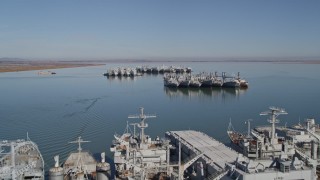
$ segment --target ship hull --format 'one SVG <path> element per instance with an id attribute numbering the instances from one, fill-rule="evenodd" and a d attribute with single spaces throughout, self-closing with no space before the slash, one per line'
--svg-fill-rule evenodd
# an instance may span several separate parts
<path id="1" fill-rule="evenodd" d="M 185 80 L 187 81 L 182 81 L 179 85 L 179 87 L 189 87 L 190 83 L 190 81 L 189 81 Z"/>
<path id="2" fill-rule="evenodd" d="M 212 87 L 213 85 L 213 80 L 204 80 L 203 82 L 202 80 L 201 86 L 204 87 Z"/>
<path id="3" fill-rule="evenodd" d="M 235 81 L 231 81 L 223 83 L 223 85 L 221 86 L 228 88 L 235 88 L 240 87 L 240 83 Z"/>

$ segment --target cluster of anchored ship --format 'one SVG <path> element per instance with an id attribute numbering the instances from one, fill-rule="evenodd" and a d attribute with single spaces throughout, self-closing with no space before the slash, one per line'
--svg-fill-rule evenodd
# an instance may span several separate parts
<path id="1" fill-rule="evenodd" d="M 116 68 L 108 69 L 106 73 L 104 73 L 104 76 L 108 76 L 106 77 L 113 76 L 127 77 L 131 77 L 140 76 L 141 74 L 140 72 L 139 74 L 136 68 L 129 68 L 120 67 Z"/>
<path id="2" fill-rule="evenodd" d="M 240 78 L 240 74 L 239 71 L 237 76 L 229 76 L 224 72 L 223 71 L 221 77 L 217 72 L 213 73 L 206 73 L 205 72 L 198 74 L 194 75 L 188 74 L 176 74 L 172 73 L 164 75 L 164 86 L 171 87 L 215 87 L 242 88 L 248 88 L 248 82 L 244 79 Z"/>
<path id="3" fill-rule="evenodd" d="M 108 69 L 106 73 L 104 73 L 104 76 L 118 76 L 123 77 L 121 76 L 128 77 L 141 76 L 142 74 L 147 73 L 152 73 L 156 74 L 161 73 L 159 74 L 168 73 L 191 73 L 192 69 L 190 67 L 184 68 L 186 67 L 176 66 L 167 66 L 161 65 L 163 66 L 148 67 L 150 66 L 141 66 L 132 68 L 130 67 L 120 67 Z"/>
<path id="4" fill-rule="evenodd" d="M 59 161 L 59 156 L 55 156 L 55 166 L 49 170 L 49 179 L 55 180 L 74 179 L 95 179 L 99 180 L 118 179 L 178 179 L 199 179 L 247 180 L 258 179 L 262 180 L 279 179 L 285 180 L 294 179 L 317 180 L 316 169 L 320 162 L 320 143 L 319 126 L 315 124 L 314 119 L 307 119 L 305 127 L 300 124 L 291 128 L 283 127 L 276 127 L 278 115 L 287 114 L 284 109 L 272 107 L 259 115 L 269 115 L 271 126 L 259 127 L 250 130 L 250 123 L 248 119 L 248 134 L 243 134 L 233 130 L 231 123 L 227 132 L 233 145 L 234 150 L 201 132 L 189 130 L 185 131 L 170 131 L 165 133 L 165 138 L 152 138 L 144 133 L 148 125 L 145 121 L 149 118 L 155 118 L 155 115 L 146 115 L 143 108 L 140 108 L 140 114 L 127 117 L 141 119 L 138 123 L 127 124 L 126 132 L 122 135 L 114 135 L 115 140 L 109 151 L 114 152 L 115 175 L 111 175 L 109 163 L 105 162 L 105 154 L 101 153 L 101 162 L 97 162 L 88 152 L 82 150 L 81 144 L 86 142 L 79 137 L 74 143 L 78 144 L 78 151 L 70 154 L 64 164 L 60 166 Z M 24 180 L 28 179 L 39 180 L 44 180 L 44 162 L 36 144 L 28 140 L 6 141 L 0 142 L 0 179 L 13 179 Z M 133 133 L 129 127 L 133 125 Z M 277 136 L 282 132 L 284 136 Z M 140 131 L 136 132 L 137 127 Z"/>

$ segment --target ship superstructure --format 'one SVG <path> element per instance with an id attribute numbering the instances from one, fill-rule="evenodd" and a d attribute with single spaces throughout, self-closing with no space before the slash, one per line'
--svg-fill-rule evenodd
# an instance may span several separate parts
<path id="1" fill-rule="evenodd" d="M 279 137 L 276 132 L 276 123 L 279 123 L 277 116 L 287 114 L 287 113 L 283 108 L 270 107 L 268 111 L 260 113 L 260 115 L 269 115 L 271 119 L 267 120 L 271 123 L 271 126 L 257 127 L 252 130 L 250 128 L 250 122 L 248 119 L 248 131 L 247 135 L 235 131 L 231 128 L 230 124 L 227 132 L 230 138 L 232 146 L 240 153 L 235 161 L 231 163 L 226 163 L 226 166 L 229 170 L 229 177 L 232 179 L 253 179 L 257 177 L 262 180 L 263 179 L 316 179 L 317 177 L 316 172 L 317 162 L 310 158 L 291 141 L 287 140 L 283 137 Z"/>
<path id="2" fill-rule="evenodd" d="M 197 87 L 195 88 L 204 87 L 212 87 L 233 88 L 248 88 L 248 84 L 250 84 L 244 79 L 240 78 L 240 73 L 238 73 L 238 76 L 226 75 L 228 74 L 224 71 L 220 77 L 217 72 L 213 73 L 202 72 L 198 74 L 193 75 L 189 74 L 184 74 L 169 72 L 171 73 L 168 73 L 164 74 L 164 86 L 171 87 L 181 87 L 185 88 L 190 87 Z M 174 82 L 173 84 L 169 82 Z"/>
<path id="3" fill-rule="evenodd" d="M 89 142 L 91 141 L 84 141 L 81 137 L 77 137 L 79 138 L 75 141 L 69 142 L 71 143 L 78 144 L 78 151 L 70 153 L 70 154 L 61 168 L 59 161 L 59 156 L 54 157 L 55 162 L 55 166 L 49 170 L 49 176 L 50 180 L 63 180 L 67 179 L 67 180 L 71 179 L 82 180 L 108 180 L 111 176 L 110 167 L 109 163 L 105 162 L 105 153 L 101 153 L 101 162 L 97 163 L 93 156 L 87 151 L 83 151 L 81 144 Z"/>
<path id="4" fill-rule="evenodd" d="M 283 126 L 285 127 L 277 127 L 278 132 L 284 132 L 286 139 L 294 144 L 296 151 L 301 158 L 313 165 L 317 167 L 317 174 L 319 177 L 320 173 L 320 139 L 319 130 L 320 132 L 319 124 L 316 124 L 314 118 L 307 118 L 304 122 L 306 123 L 302 124 L 300 123 L 291 127 Z"/>
<path id="5" fill-rule="evenodd" d="M 145 122 L 149 118 L 155 118 L 155 115 L 148 115 L 144 114 L 144 109 L 140 108 L 140 115 L 131 115 L 127 118 L 140 119 L 140 123 L 131 123 L 134 127 L 134 133 L 130 132 L 129 128 L 129 124 L 127 124 L 127 131 L 122 135 L 114 135 L 115 139 L 113 144 L 111 148 L 110 147 L 111 152 L 114 152 L 114 161 L 116 168 L 116 172 L 117 178 L 122 179 L 151 179 L 156 177 L 161 178 L 167 178 L 169 174 L 170 169 L 169 165 L 170 149 L 169 141 L 157 137 L 153 139 L 148 135 L 145 134 L 145 130 L 149 125 Z M 140 132 L 138 136 L 135 131 L 136 127 L 140 128 Z"/>
<path id="6" fill-rule="evenodd" d="M 294 153 L 294 149 L 293 145 L 285 141 L 284 137 L 279 137 L 276 132 L 276 123 L 279 123 L 277 116 L 287 114 L 287 112 L 283 109 L 274 107 L 270 107 L 268 111 L 260 113 L 260 115 L 270 115 L 269 123 L 271 123 L 271 127 L 269 126 L 258 127 L 252 130 L 250 128 L 250 121 L 247 121 L 248 127 L 248 133 L 247 135 L 237 132 L 232 129 L 230 124 L 227 132 L 230 138 L 232 145 L 235 145 L 235 149 L 239 152 L 250 158 L 256 158 L 261 159 L 268 158 L 271 156 L 279 156 L 284 149 L 288 154 L 293 155 Z"/>
<path id="7" fill-rule="evenodd" d="M 12 141 L 4 140 L 0 142 L 0 179 L 9 180 L 13 179 L 16 180 L 24 180 L 28 179 L 35 180 L 44 180 L 44 164 L 42 156 L 36 144 L 27 137 L 27 140 L 20 139 Z"/>

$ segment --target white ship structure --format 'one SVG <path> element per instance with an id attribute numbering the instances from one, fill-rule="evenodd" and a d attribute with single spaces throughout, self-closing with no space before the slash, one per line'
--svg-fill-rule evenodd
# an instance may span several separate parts
<path id="1" fill-rule="evenodd" d="M 317 177 L 316 169 L 318 164 L 317 161 L 308 156 L 304 151 L 297 147 L 297 144 L 285 137 L 281 137 L 277 135 L 276 130 L 277 130 L 276 123 L 279 123 L 277 116 L 287 114 L 287 113 L 283 108 L 270 107 L 269 111 L 263 112 L 259 115 L 270 115 L 270 120 L 271 126 L 258 127 L 252 130 L 250 128 L 250 120 L 247 121 L 248 125 L 248 133 L 244 134 L 234 131 L 230 123 L 227 132 L 230 138 L 232 147 L 239 152 L 237 160 L 231 163 L 225 163 L 230 172 L 228 177 L 235 179 L 253 179 L 257 177 L 261 180 L 266 179 L 306 179 L 315 180 Z"/>
<path id="2" fill-rule="evenodd" d="M 74 141 L 70 142 L 78 145 L 77 151 L 70 153 L 63 164 L 59 164 L 59 156 L 54 156 L 55 164 L 49 171 L 49 180 L 108 180 L 112 179 L 135 180 L 159 179 L 164 180 L 182 180 L 186 179 L 197 180 L 295 180 L 314 180 L 318 179 L 317 168 L 320 163 L 320 134 L 320 126 L 316 124 L 314 119 L 307 119 L 304 125 L 299 124 L 293 127 L 277 127 L 276 125 L 279 121 L 278 116 L 288 114 L 283 108 L 270 107 L 268 111 L 260 113 L 260 115 L 269 115 L 270 126 L 257 127 L 251 130 L 251 120 L 247 120 L 248 128 L 247 134 L 240 133 L 231 128 L 231 122 L 227 132 L 233 148 L 227 146 L 202 132 L 192 130 L 176 131 L 169 131 L 165 133 L 165 138 L 152 138 L 144 132 L 148 126 L 147 119 L 157 117 L 153 115 L 144 114 L 144 109 L 140 107 L 140 114 L 127 116 L 131 119 L 139 119 L 139 122 L 127 123 L 126 131 L 121 135 L 115 134 L 113 143 L 110 149 L 114 154 L 115 175 L 112 175 L 110 164 L 105 161 L 105 153 L 101 153 L 101 160 L 97 161 L 88 151 L 83 151 L 81 144 L 90 142 L 79 137 Z M 28 138 L 25 140 L 8 141 L 6 140 L 0 141 L 0 180 L 44 180 L 44 163 L 37 145 Z M 133 126 L 133 133 L 129 127 Z M 136 127 L 141 130 L 136 132 Z"/>
<path id="3" fill-rule="evenodd" d="M 27 137 L 27 140 L 20 139 L 11 141 L 7 140 L 0 141 L 0 179 L 3 180 L 44 180 L 44 164 L 42 156 L 36 144 Z"/>
<path id="4" fill-rule="evenodd" d="M 168 140 L 157 138 L 153 139 L 148 135 L 145 134 L 145 129 L 149 126 L 146 122 L 147 119 L 157 117 L 154 115 L 148 115 L 144 114 L 144 109 L 140 108 L 140 115 L 132 115 L 127 118 L 140 119 L 140 123 L 131 123 L 134 127 L 134 133 L 130 132 L 129 128 L 129 124 L 127 124 L 126 132 L 122 135 L 114 135 L 115 139 L 113 144 L 110 149 L 114 154 L 114 160 L 116 171 L 117 179 L 155 179 L 153 178 L 168 179 L 170 176 L 170 169 L 172 169 L 170 166 L 170 154 L 169 154 L 171 145 L 170 145 Z M 140 131 L 137 135 L 136 130 L 136 127 L 140 129 Z"/>
<path id="5" fill-rule="evenodd" d="M 78 151 L 73 152 L 69 155 L 64 164 L 60 167 L 59 160 L 59 156 L 54 157 L 55 162 L 55 166 L 49 170 L 49 179 L 52 180 L 106 180 L 113 179 L 111 176 L 110 164 L 105 161 L 105 153 L 101 153 L 101 162 L 97 162 L 91 154 L 87 151 L 83 151 L 81 145 L 82 143 L 86 143 L 91 141 L 84 141 L 81 137 L 77 137 L 79 138 L 75 141 L 69 142 L 72 143 L 78 144 Z"/>
<path id="6" fill-rule="evenodd" d="M 213 73 L 202 72 L 202 73 L 197 74 L 193 75 L 189 74 L 171 73 L 168 73 L 164 74 L 164 86 L 171 87 L 180 87 L 184 88 L 191 87 L 195 88 L 204 87 L 213 87 L 232 88 L 248 88 L 249 84 L 246 80 L 240 77 L 240 73 L 238 71 L 238 76 L 232 76 L 226 74 L 228 73 L 224 72 L 223 71 L 221 76 L 219 76 L 217 72 Z M 174 86 L 167 82 L 173 82 L 174 80 Z"/>
<path id="7" fill-rule="evenodd" d="M 180 74 L 187 73 L 191 73 L 192 69 L 193 68 L 188 67 L 178 66 L 167 66 L 161 65 L 163 66 L 157 66 L 151 67 L 147 66 L 129 67 L 121 67 L 111 68 L 107 69 L 107 72 L 102 75 L 109 77 L 115 76 L 124 77 L 131 77 L 140 76 L 144 74 L 144 73 L 151 74 L 155 74 L 174 73 L 182 73 Z"/>

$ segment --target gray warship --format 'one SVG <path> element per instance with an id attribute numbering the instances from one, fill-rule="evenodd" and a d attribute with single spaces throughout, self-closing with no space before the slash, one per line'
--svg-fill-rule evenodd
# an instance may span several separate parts
<path id="1" fill-rule="evenodd" d="M 12 180 L 10 179 L 17 180 L 44 180 L 44 164 L 42 156 L 36 144 L 28 138 L 25 140 L 21 139 L 10 141 L 6 140 L 0 141 L 0 179 L 5 180 Z"/>
<path id="2" fill-rule="evenodd" d="M 126 130 L 123 135 L 115 135 L 115 139 L 110 149 L 114 154 L 114 161 L 116 169 L 116 179 L 173 179 L 178 180 L 187 179 L 204 180 L 202 179 L 215 180 L 252 180 L 256 179 L 265 180 L 275 179 L 290 180 L 296 179 L 313 180 L 317 180 L 316 168 L 317 164 L 312 160 L 304 156 L 290 141 L 286 141 L 275 133 L 277 117 L 282 114 L 286 114 L 286 110 L 279 108 L 272 107 L 267 111 L 260 114 L 263 115 L 270 115 L 270 119 L 271 127 L 258 127 L 261 129 L 249 130 L 248 135 L 242 135 L 240 140 L 238 136 L 232 136 L 233 131 L 228 133 L 233 142 L 238 142 L 243 141 L 243 149 L 240 153 L 222 143 L 199 131 L 188 130 L 182 131 L 170 131 L 165 133 L 165 139 L 156 138 L 153 140 L 143 132 L 148 126 L 145 121 L 148 118 L 154 118 L 154 115 L 145 115 L 142 107 L 140 110 L 140 115 L 129 116 L 129 118 L 139 118 L 141 122 L 129 124 L 134 126 L 134 132 L 132 133 L 128 122 Z M 138 136 L 135 130 L 136 126 L 141 129 Z"/>
<path id="3" fill-rule="evenodd" d="M 279 137 L 276 132 L 276 123 L 279 123 L 277 116 L 287 114 L 287 112 L 283 109 L 278 108 L 274 107 L 269 107 L 269 111 L 263 112 L 259 115 L 270 115 L 269 123 L 271 123 L 271 127 L 267 126 L 258 127 L 252 130 L 250 128 L 250 120 L 246 121 L 248 125 L 248 133 L 245 135 L 234 130 L 230 121 L 227 133 L 228 133 L 231 143 L 237 147 L 239 147 L 235 149 L 249 158 L 267 158 L 273 155 L 280 155 L 284 147 L 287 151 L 287 153 L 294 154 L 294 146 L 286 142 L 284 137 Z"/>
<path id="4" fill-rule="evenodd" d="M 222 76 L 219 76 L 217 72 L 213 73 L 208 73 L 204 72 L 197 74 L 193 75 L 189 74 L 180 74 L 169 72 L 171 73 L 166 73 L 163 78 L 164 80 L 164 86 L 171 87 L 181 87 L 185 88 L 190 87 L 197 87 L 195 88 L 204 87 L 212 87 L 233 88 L 240 88 L 244 89 L 248 88 L 249 83 L 244 79 L 240 77 L 240 73 L 238 71 L 238 76 L 231 76 L 226 74 L 226 72 L 222 72 Z"/>
<path id="5" fill-rule="evenodd" d="M 91 141 L 84 141 L 81 137 L 77 137 L 79 138 L 75 141 L 69 142 L 78 144 L 78 151 L 70 153 L 70 154 L 65 162 L 62 166 L 59 163 L 59 156 L 54 157 L 55 162 L 55 166 L 49 170 L 49 179 L 52 180 L 106 180 L 113 179 L 111 176 L 110 164 L 105 161 L 105 153 L 101 153 L 101 162 L 97 162 L 91 154 L 87 151 L 83 151 L 81 145 L 82 143 L 86 143 Z"/>
<path id="6" fill-rule="evenodd" d="M 228 174 L 231 179 L 253 179 L 257 177 L 261 180 L 264 179 L 298 179 L 313 180 L 317 179 L 316 166 L 317 168 L 317 162 L 309 157 L 298 148 L 294 142 L 284 137 L 278 136 L 276 132 L 276 123 L 279 123 L 277 116 L 287 114 L 287 113 L 283 108 L 270 107 L 269 111 L 263 112 L 259 115 L 270 115 L 269 121 L 272 125 L 270 126 L 257 127 L 252 130 L 250 128 L 250 120 L 247 121 L 248 125 L 248 133 L 246 134 L 239 133 L 231 128 L 230 124 L 227 132 L 230 138 L 232 147 L 237 147 L 234 149 L 240 152 L 235 162 L 226 163 L 226 168 L 230 170 Z"/>
<path id="7" fill-rule="evenodd" d="M 122 135 L 115 134 L 113 144 L 109 150 L 114 153 L 114 160 L 116 171 L 116 178 L 119 179 L 155 179 L 153 178 L 168 179 L 170 176 L 170 169 L 171 169 L 169 160 L 170 156 L 170 145 L 168 140 L 157 138 L 153 139 L 148 135 L 145 134 L 145 130 L 149 125 L 145 122 L 149 118 L 155 118 L 155 115 L 148 115 L 144 114 L 144 109 L 140 108 L 140 115 L 131 115 L 127 118 L 135 118 L 140 119 L 140 123 L 131 123 L 134 128 L 134 133 L 130 132 L 129 125 L 127 122 L 127 127 L 125 133 Z M 140 128 L 140 132 L 138 136 L 135 131 L 136 127 Z"/>

